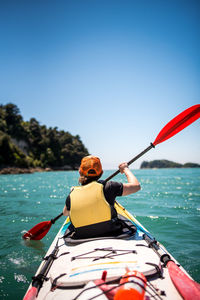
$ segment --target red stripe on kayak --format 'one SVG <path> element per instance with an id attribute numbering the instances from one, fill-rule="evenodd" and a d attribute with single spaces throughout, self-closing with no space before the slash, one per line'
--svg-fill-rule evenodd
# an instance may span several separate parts
<path id="1" fill-rule="evenodd" d="M 36 287 L 32 287 L 28 292 L 23 299 L 24 300 L 35 300 L 37 295 L 38 289 Z"/>
<path id="2" fill-rule="evenodd" d="M 174 262 L 170 261 L 167 264 L 168 269 L 169 271 L 170 277 L 173 283 L 183 298 L 183 299 L 188 300 L 199 300 L 200 298 L 200 284 L 199 284 L 188 277 Z"/>

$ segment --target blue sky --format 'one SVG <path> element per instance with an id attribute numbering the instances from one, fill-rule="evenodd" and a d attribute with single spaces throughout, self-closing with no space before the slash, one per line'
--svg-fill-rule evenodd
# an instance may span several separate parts
<path id="1" fill-rule="evenodd" d="M 0 0 L 0 103 L 5 104 L 11 102 L 17 105 L 26 121 L 33 117 L 43 124 L 68 131 L 74 135 L 79 134 L 89 152 L 100 157 L 104 168 L 116 168 L 120 162 L 129 160 L 147 147 L 155 138 L 164 125 L 179 113 L 192 105 L 200 103 L 200 87 L 199 83 L 200 73 L 200 2 L 192 0 L 169 1 L 155 0 L 128 1 L 124 0 L 70 0 L 62 1 L 38 0 L 20 1 Z M 198 120 L 171 139 L 158 146 L 133 164 L 132 168 L 138 168 L 143 160 L 167 159 L 182 163 L 189 162 L 200 162 L 200 124 Z"/>

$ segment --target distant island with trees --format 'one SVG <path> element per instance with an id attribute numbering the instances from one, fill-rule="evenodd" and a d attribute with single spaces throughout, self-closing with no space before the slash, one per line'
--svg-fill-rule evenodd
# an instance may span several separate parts
<path id="1" fill-rule="evenodd" d="M 74 136 L 68 132 L 63 130 L 58 130 L 57 126 L 53 128 L 52 127 L 48 128 L 44 125 L 42 125 L 34 118 L 32 118 L 28 121 L 24 121 L 19 109 L 14 103 L 9 103 L 5 105 L 0 105 L 0 174 L 17 173 L 28 173 L 36 171 L 49 170 L 74 170 L 78 168 L 83 157 L 89 154 L 87 149 L 82 142 L 79 135 Z"/>
<path id="2" fill-rule="evenodd" d="M 182 164 L 167 160 L 154 160 L 149 162 L 147 161 L 143 161 L 140 167 L 141 169 L 152 168 L 200 168 L 200 165 L 195 163 L 190 163 L 190 162 L 183 164 Z"/>

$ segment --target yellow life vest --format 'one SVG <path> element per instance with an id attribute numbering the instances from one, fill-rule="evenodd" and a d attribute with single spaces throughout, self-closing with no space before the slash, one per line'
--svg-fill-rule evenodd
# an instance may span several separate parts
<path id="1" fill-rule="evenodd" d="M 75 228 L 86 226 L 111 220 L 111 208 L 109 204 L 106 200 L 103 191 L 103 184 L 94 181 L 86 185 L 74 188 L 70 195 L 71 204 L 70 209 L 70 217 L 71 221 Z"/>

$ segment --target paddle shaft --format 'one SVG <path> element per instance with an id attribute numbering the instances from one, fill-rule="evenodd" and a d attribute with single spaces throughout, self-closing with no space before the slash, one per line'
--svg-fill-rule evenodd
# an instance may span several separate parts
<path id="1" fill-rule="evenodd" d="M 59 218 L 63 216 L 63 213 L 60 213 L 58 216 L 53 219 L 51 219 L 51 223 L 54 224 Z"/>
<path id="2" fill-rule="evenodd" d="M 156 147 L 153 145 L 155 144 L 151 143 L 150 146 L 149 146 L 143 151 L 136 156 L 127 163 L 129 165 L 130 165 L 142 156 L 151 149 Z M 118 170 L 112 174 L 106 179 L 103 181 L 105 182 L 109 181 L 111 179 L 115 176 L 120 173 L 120 170 Z"/>

